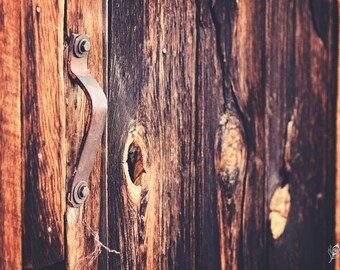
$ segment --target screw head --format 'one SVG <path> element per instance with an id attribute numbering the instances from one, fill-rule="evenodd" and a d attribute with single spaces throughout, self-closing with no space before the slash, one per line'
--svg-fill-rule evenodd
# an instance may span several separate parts
<path id="1" fill-rule="evenodd" d="M 81 186 L 79 190 L 79 197 L 82 198 L 86 198 L 88 196 L 89 192 L 89 188 L 86 186 Z"/>
<path id="2" fill-rule="evenodd" d="M 85 53 L 89 51 L 90 49 L 90 41 L 87 39 L 83 39 L 85 40 L 80 41 L 79 46 L 79 50 L 81 53 Z"/>

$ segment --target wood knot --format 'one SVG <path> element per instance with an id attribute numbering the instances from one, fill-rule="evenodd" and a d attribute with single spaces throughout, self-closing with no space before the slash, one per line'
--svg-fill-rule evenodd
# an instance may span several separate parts
<path id="1" fill-rule="evenodd" d="M 129 197 L 133 202 L 138 203 L 140 202 L 142 189 L 147 189 L 148 184 L 147 181 L 146 173 L 148 170 L 148 159 L 146 147 L 143 140 L 144 136 L 144 129 L 139 125 L 134 122 L 131 125 L 127 140 L 125 144 L 122 163 L 123 165 L 123 169 L 128 191 L 129 193 Z"/>
<path id="2" fill-rule="evenodd" d="M 145 171 L 143 163 L 143 155 L 141 147 L 139 146 L 137 142 L 133 141 L 130 145 L 128 149 L 128 156 L 127 160 L 129 175 L 131 180 L 135 185 L 140 186 L 141 184 L 142 174 L 146 172 Z"/>
<path id="3" fill-rule="evenodd" d="M 287 184 L 283 187 L 278 187 L 275 191 L 271 200 L 270 205 L 270 214 L 269 218 L 271 222 L 271 231 L 274 239 L 278 239 L 283 233 L 285 229 L 290 209 L 291 202 L 290 201 L 289 185 Z"/>
<path id="4" fill-rule="evenodd" d="M 215 155 L 214 157 L 215 167 L 217 174 L 220 178 L 223 184 L 225 184 L 229 187 L 234 186 L 239 177 L 245 169 L 246 161 L 246 147 L 243 133 L 244 134 L 242 125 L 240 121 L 236 116 L 226 114 L 221 117 L 219 125 L 215 138 L 215 148 L 214 146 Z"/>

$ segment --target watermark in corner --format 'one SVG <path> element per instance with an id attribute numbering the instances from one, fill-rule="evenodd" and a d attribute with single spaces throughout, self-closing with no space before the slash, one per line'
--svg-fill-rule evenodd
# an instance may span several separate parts
<path id="1" fill-rule="evenodd" d="M 330 257 L 330 259 L 329 263 L 333 260 L 334 260 L 340 256 L 340 247 L 338 242 L 337 244 L 333 246 L 331 244 L 328 249 L 328 253 Z"/>

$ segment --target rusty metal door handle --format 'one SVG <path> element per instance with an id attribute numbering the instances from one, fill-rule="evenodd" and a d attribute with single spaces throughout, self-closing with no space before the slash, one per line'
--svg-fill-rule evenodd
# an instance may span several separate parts
<path id="1" fill-rule="evenodd" d="M 87 66 L 88 56 L 88 52 L 90 48 L 90 39 L 88 35 L 72 34 L 68 54 L 68 71 L 71 77 L 76 80 L 76 81 L 84 92 L 87 98 L 89 107 L 84 137 L 80 149 L 75 169 L 70 182 L 69 181 L 68 202 L 72 207 L 80 207 L 87 197 L 89 193 L 88 183 L 88 179 L 92 170 L 96 156 L 101 140 L 105 125 L 107 110 L 107 99 L 102 89 L 97 82 L 91 75 Z"/>

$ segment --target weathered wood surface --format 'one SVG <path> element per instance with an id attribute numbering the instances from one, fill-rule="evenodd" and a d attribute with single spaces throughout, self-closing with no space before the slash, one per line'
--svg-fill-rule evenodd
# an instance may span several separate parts
<path id="1" fill-rule="evenodd" d="M 65 108 L 63 74 L 63 35 L 64 1 L 53 2 L 49 1 L 38 1 L 24 0 L 21 6 L 21 45 L 16 44 L 18 51 L 21 47 L 22 130 L 23 166 L 22 166 L 24 198 L 23 209 L 24 216 L 23 259 L 23 267 L 28 268 L 42 268 L 64 260 L 65 237 L 64 232 L 66 162 L 65 155 Z"/>
<path id="2" fill-rule="evenodd" d="M 216 182 L 202 181 L 213 172 L 213 156 L 210 151 L 210 163 L 204 163 L 203 154 L 206 134 L 202 132 L 207 128 L 202 121 L 204 92 L 199 92 L 195 75 L 197 56 L 197 12 L 195 2 L 191 1 L 179 4 L 168 1 L 159 2 L 151 1 L 146 3 L 118 1 L 108 8 L 112 12 L 110 41 L 109 88 L 108 157 L 109 209 L 109 245 L 120 249 L 121 257 L 115 255 L 110 257 L 110 269 L 172 269 L 200 268 L 203 264 L 213 266 L 218 266 L 218 243 L 216 210 L 213 206 Z M 214 146 L 215 132 L 209 129 L 210 147 Z M 137 160 L 142 160 L 142 169 L 134 169 L 141 164 Z M 202 238 L 209 239 L 203 246 Z M 131 35 L 119 35 L 123 32 Z M 218 105 L 211 114 L 218 110 Z M 215 122 L 219 123 L 217 114 Z"/>
<path id="3" fill-rule="evenodd" d="M 138 221 L 139 214 L 135 204 L 133 196 L 136 192 L 129 194 L 127 188 L 129 173 L 126 169 L 128 157 L 128 151 L 124 150 L 126 146 L 130 122 L 135 119 L 136 115 L 137 106 L 140 94 L 142 74 L 140 71 L 143 57 L 142 45 L 143 39 L 143 6 L 141 1 L 114 1 L 109 4 L 108 11 L 111 16 L 109 20 L 109 31 L 110 33 L 108 42 L 109 54 L 109 65 L 108 72 L 109 76 L 108 95 L 109 106 L 108 115 L 108 187 L 108 243 L 110 248 L 114 248 L 120 251 L 120 256 L 114 254 L 109 256 L 109 269 L 132 268 L 136 268 L 137 257 L 141 251 L 138 242 Z M 122 164 L 126 164 L 124 173 Z M 140 188 L 132 187 L 139 192 Z M 137 193 L 135 201 L 139 199 Z"/>
<path id="4" fill-rule="evenodd" d="M 330 264 L 327 249 L 339 241 L 339 213 L 336 218 L 336 239 L 334 235 L 335 189 L 335 134 L 338 40 L 338 15 L 335 1 L 275 1 L 269 0 L 243 1 L 189 1 L 182 3 L 171 1 L 69 1 L 45 2 L 23 0 L 20 4 L 8 1 L 0 2 L 0 40 L 5 46 L 0 56 L 1 112 L 0 142 L 1 146 L 0 225 L 0 268 L 103 269 L 322 269 L 339 265 L 339 260 Z M 66 66 L 68 38 L 73 33 L 84 33 L 92 36 L 88 67 L 109 97 L 108 127 L 90 179 L 90 197 L 80 209 L 66 207 L 67 183 L 73 172 L 84 130 L 87 102 L 82 91 L 68 76 Z M 109 253 L 103 248 L 98 260 L 96 254 L 99 247 L 96 239 L 121 254 Z"/>
<path id="5" fill-rule="evenodd" d="M 275 241 L 270 236 L 268 246 L 269 269 L 324 269 L 328 267 L 329 257 L 327 253 L 329 245 L 334 245 L 335 169 L 335 133 L 337 49 L 337 30 L 336 3 L 332 1 L 305 1 L 287 2 L 280 4 L 276 1 L 268 1 L 266 7 L 266 79 L 265 83 L 266 95 L 266 168 L 267 206 L 274 191 L 281 186 L 289 185 L 290 203 L 290 209 L 286 226 L 282 236 Z"/>
<path id="6" fill-rule="evenodd" d="M 86 202 L 79 208 L 74 208 L 67 206 L 66 221 L 66 247 L 67 269 L 98 269 L 98 257 L 95 251 L 99 249 L 98 244 L 95 240 L 95 234 L 98 233 L 100 241 L 106 245 L 106 230 L 107 232 L 106 219 L 106 164 L 105 135 L 103 142 L 104 147 L 99 149 L 96 161 L 93 168 L 89 181 L 90 194 Z M 92 75 L 104 89 L 106 92 L 107 78 L 107 62 L 106 58 L 107 50 L 107 0 L 90 2 L 86 1 L 68 0 L 64 26 L 68 38 L 73 33 L 86 34 L 90 35 L 91 43 L 88 66 Z M 74 170 L 84 132 L 87 114 L 89 105 L 84 93 L 69 76 L 67 70 L 67 47 L 66 45 L 64 57 L 64 73 L 67 114 L 66 123 L 67 130 L 66 134 L 67 140 L 67 180 L 70 180 Z M 103 250 L 102 260 L 100 265 L 101 269 L 106 267 L 106 254 Z M 65 40 L 67 45 L 69 40 Z"/>
<path id="7" fill-rule="evenodd" d="M 265 63 L 263 61 L 263 51 L 265 30 L 265 1 L 247 1 L 231 1 L 227 3 L 223 1 L 216 1 L 211 10 L 211 14 L 216 34 L 216 56 L 219 60 L 222 77 L 221 85 L 225 102 L 219 126 L 221 148 L 213 150 L 221 155 L 221 163 L 215 165 L 218 175 L 218 198 L 217 207 L 219 214 L 219 230 L 221 269 L 266 269 L 265 255 L 266 251 L 266 222 L 264 214 L 266 209 L 265 197 L 265 149 L 264 132 L 265 95 L 263 84 L 265 77 L 263 73 Z M 210 129 L 217 129 L 213 125 Z"/>
<path id="8" fill-rule="evenodd" d="M 20 269 L 22 258 L 22 243 L 21 236 L 22 232 L 21 189 L 21 131 L 20 74 L 20 42 L 20 2 L 4 1 L 0 1 L 0 42 L 1 46 L 0 63 L 0 158 L 0 269 Z"/>
<path id="9" fill-rule="evenodd" d="M 109 76 L 108 162 L 109 206 L 109 245 L 121 250 L 121 256 L 110 255 L 110 268 L 135 269 L 171 268 L 186 269 L 279 269 L 326 268 L 328 264 L 327 248 L 334 242 L 335 117 L 336 63 L 337 48 L 335 3 L 320 1 L 275 2 L 258 0 L 250 3 L 245 1 L 191 1 L 181 4 L 168 1 L 137 3 L 117 1 L 108 6 L 111 13 L 109 44 L 110 51 Z"/>

